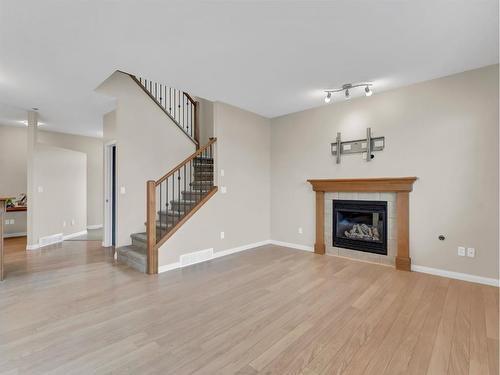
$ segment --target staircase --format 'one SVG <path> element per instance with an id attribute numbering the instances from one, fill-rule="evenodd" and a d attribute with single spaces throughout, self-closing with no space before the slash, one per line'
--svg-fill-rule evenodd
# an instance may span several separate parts
<path id="1" fill-rule="evenodd" d="M 143 273 L 156 274 L 158 269 L 158 249 L 212 196 L 217 192 L 214 177 L 214 154 L 216 138 L 211 138 L 205 146 L 199 148 L 196 114 L 196 102 L 186 93 L 144 79 L 130 76 L 150 97 L 184 132 L 197 145 L 197 150 L 165 175 L 156 181 L 147 181 L 147 214 L 145 231 L 131 234 L 131 245 L 121 247 L 117 249 L 117 260 Z"/>

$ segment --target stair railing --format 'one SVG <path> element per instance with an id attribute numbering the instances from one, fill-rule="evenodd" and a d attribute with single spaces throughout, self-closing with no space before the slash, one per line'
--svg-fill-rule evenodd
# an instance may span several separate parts
<path id="1" fill-rule="evenodd" d="M 151 80 L 129 74 L 129 75 L 150 97 L 174 122 L 196 145 L 197 149 L 199 146 L 199 132 L 198 109 L 198 103 L 188 93 Z"/>
<path id="2" fill-rule="evenodd" d="M 157 273 L 158 265 L 158 248 L 170 237 L 218 190 L 215 184 L 214 155 L 216 138 L 210 138 L 209 142 L 195 152 L 158 180 L 147 181 L 147 219 L 146 223 L 147 243 L 147 252 L 148 274 Z"/>

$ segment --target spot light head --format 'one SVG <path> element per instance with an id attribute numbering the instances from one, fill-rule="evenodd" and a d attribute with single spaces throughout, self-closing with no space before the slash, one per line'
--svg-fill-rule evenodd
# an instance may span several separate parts
<path id="1" fill-rule="evenodd" d="M 371 90 L 369 85 L 368 84 L 365 88 L 365 95 L 368 97 L 372 95 L 373 94 L 372 90 Z"/>
<path id="2" fill-rule="evenodd" d="M 346 89 L 345 92 L 345 98 L 346 100 L 350 99 L 350 93 L 349 89 Z"/>
<path id="3" fill-rule="evenodd" d="M 332 95 L 332 93 L 331 92 L 327 92 L 327 94 L 325 98 L 325 103 L 330 103 Z"/>

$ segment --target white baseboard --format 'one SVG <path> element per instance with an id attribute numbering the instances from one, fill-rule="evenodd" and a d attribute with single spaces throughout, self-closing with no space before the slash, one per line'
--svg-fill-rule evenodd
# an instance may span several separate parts
<path id="1" fill-rule="evenodd" d="M 20 237 L 27 236 L 27 233 L 25 232 L 18 232 L 16 233 L 4 233 L 4 238 Z"/>
<path id="2" fill-rule="evenodd" d="M 236 253 L 254 248 L 272 243 L 269 239 L 264 241 L 262 241 L 241 246 L 213 253 L 212 257 L 201 262 L 193 263 L 185 265 L 182 265 L 180 261 L 178 262 L 168 264 L 164 265 L 158 267 L 158 273 L 161 273 L 189 266 L 194 264 L 201 263 L 206 261 L 215 259 Z M 206 251 L 205 249 L 201 251 Z"/>
<path id="3" fill-rule="evenodd" d="M 83 235 L 87 234 L 87 229 L 82 231 L 66 235 L 62 235 L 62 233 L 60 234 L 52 235 L 53 237 L 58 236 L 61 238 L 56 241 L 55 241 L 41 245 L 40 242 L 37 244 L 28 245 L 26 246 L 26 250 L 35 250 L 48 246 L 63 242 L 65 240 L 66 240 Z M 45 236 L 48 237 L 52 237 L 50 236 Z"/>
<path id="4" fill-rule="evenodd" d="M 279 241 L 274 240 L 270 240 L 269 243 L 274 245 L 286 247 L 310 252 L 314 252 L 314 248 L 311 246 L 296 244 Z"/>
<path id="5" fill-rule="evenodd" d="M 87 228 L 89 230 L 99 229 L 103 228 L 103 224 L 97 224 L 95 225 L 88 225 Z"/>
<path id="6" fill-rule="evenodd" d="M 86 235 L 88 233 L 87 230 L 83 230 L 83 231 L 78 232 L 66 235 L 63 236 L 63 240 L 66 240 L 74 238 L 79 236 Z"/>
<path id="7" fill-rule="evenodd" d="M 438 276 L 441 276 L 460 280 L 493 286 L 500 287 L 500 280 L 492 278 L 488 278 L 469 274 L 450 271 L 412 264 L 411 267 L 412 271 L 430 274 Z"/>

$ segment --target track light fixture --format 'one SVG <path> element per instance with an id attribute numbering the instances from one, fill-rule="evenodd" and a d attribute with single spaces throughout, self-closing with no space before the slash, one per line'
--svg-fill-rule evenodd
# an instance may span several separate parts
<path id="1" fill-rule="evenodd" d="M 370 96 L 374 93 L 371 89 L 372 83 L 363 82 L 365 83 L 349 84 L 344 84 L 341 88 L 325 90 L 326 95 L 325 99 L 325 103 L 329 103 L 332 99 L 332 94 L 337 92 L 341 92 L 344 91 L 344 95 L 346 100 L 351 98 L 351 90 L 355 88 L 361 87 L 365 87 L 365 94 L 366 96 Z"/>

